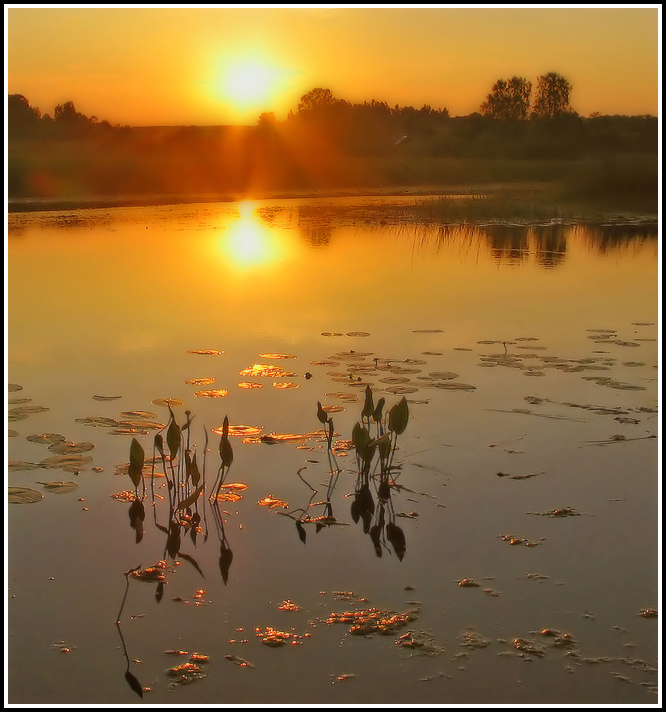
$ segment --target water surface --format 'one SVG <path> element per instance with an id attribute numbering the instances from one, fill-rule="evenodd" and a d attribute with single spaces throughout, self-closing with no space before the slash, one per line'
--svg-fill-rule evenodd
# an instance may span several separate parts
<path id="1" fill-rule="evenodd" d="M 657 230 L 643 225 L 432 225 L 377 212 L 388 199 L 270 201 L 10 214 L 8 315 L 9 462 L 40 464 L 51 455 L 46 444 L 25 438 L 50 432 L 95 445 L 80 472 L 10 466 L 9 486 L 42 490 L 37 504 L 9 504 L 9 702 L 131 704 L 139 700 L 124 678 L 126 659 L 115 622 L 125 591 L 125 572 L 167 558 L 170 568 L 160 603 L 154 585 L 131 579 L 120 628 L 146 703 L 650 703 L 657 701 Z M 127 474 L 113 474 L 127 460 L 133 436 L 150 452 L 155 432 L 117 434 L 81 421 L 147 410 L 166 425 L 170 412 L 155 399 L 179 399 L 173 410 L 179 425 L 194 416 L 190 434 L 201 465 L 207 430 L 211 479 L 219 464 L 219 429 L 227 415 L 231 424 L 259 427 L 261 434 L 313 434 L 320 426 L 316 404 L 340 407 L 332 412 L 336 443 L 349 438 L 360 417 L 366 382 L 389 407 L 407 398 L 410 417 L 395 457 L 392 516 L 407 541 L 402 560 L 386 537 L 379 550 L 350 512 L 357 479 L 354 451 L 340 452 L 332 488 L 326 443 L 314 438 L 272 444 L 233 438 L 234 460 L 227 480 L 247 485 L 238 501 L 221 503 L 223 538 L 207 506 L 207 539 L 186 540 L 176 557 L 165 556 L 165 534 L 155 524 L 149 492 L 142 539 L 138 544 L 125 503 L 110 496 L 133 487 Z M 359 637 L 329 615 L 372 608 L 411 616 L 402 628 Z M 337 525 L 308 529 L 304 543 L 292 517 L 283 516 L 329 495 Z M 164 671 L 188 659 L 165 650 L 197 652 L 211 659 L 201 667 L 206 677 L 181 686 Z M 269 626 L 296 635 L 294 642 L 274 649 L 257 636 Z M 75 481 L 79 489 L 58 495 L 39 482 Z M 222 544 L 234 553 L 225 583 L 218 563 Z M 12 409 L 39 405 L 49 410 L 17 415 Z M 156 500 L 155 521 L 164 523 L 164 500 Z M 258 506 L 267 497 L 280 500 L 289 508 Z M 255 364 L 286 370 L 263 376 Z"/>

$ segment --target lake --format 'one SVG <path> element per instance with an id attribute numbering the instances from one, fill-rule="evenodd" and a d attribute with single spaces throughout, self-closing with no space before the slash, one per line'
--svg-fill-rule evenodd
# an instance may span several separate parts
<path id="1" fill-rule="evenodd" d="M 659 493 L 658 472 L 658 226 L 642 222 L 440 225 L 414 218 L 408 196 L 382 196 L 10 213 L 8 235 L 8 601 L 8 701 L 13 704 L 141 704 L 169 705 L 208 704 L 655 704 L 658 700 Z M 359 444 L 359 421 L 375 447 Z M 154 446 L 156 433 L 163 436 L 164 460 Z M 184 450 L 198 465 L 185 472 Z M 180 448 L 169 461 L 174 431 Z M 222 463 L 223 487 L 215 484 Z"/>

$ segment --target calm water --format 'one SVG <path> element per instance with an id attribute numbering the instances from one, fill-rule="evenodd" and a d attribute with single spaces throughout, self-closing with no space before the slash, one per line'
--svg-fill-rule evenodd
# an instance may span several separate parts
<path id="1" fill-rule="evenodd" d="M 10 703 L 134 704 L 139 701 L 124 677 L 128 658 L 148 704 L 353 703 L 644 703 L 658 702 L 658 618 L 640 613 L 658 607 L 657 230 L 640 226 L 427 226 L 365 212 L 383 201 L 346 199 L 128 208 L 9 215 L 8 257 L 9 486 L 39 490 L 45 497 L 34 504 L 8 504 L 8 678 Z M 234 459 L 226 480 L 244 485 L 237 500 L 199 506 L 206 519 L 196 538 L 185 527 L 177 554 L 169 557 L 165 479 L 157 480 L 155 509 L 148 488 L 141 541 L 130 526 L 129 503 L 111 496 L 133 487 L 125 470 L 134 436 L 151 456 L 154 433 L 129 411 L 148 411 L 148 420 L 166 425 L 170 413 L 159 399 L 179 399 L 173 411 L 180 426 L 192 411 L 191 446 L 201 462 L 208 431 L 207 479 L 215 478 L 220 436 L 211 432 L 228 416 L 231 426 L 254 426 L 263 434 L 311 435 L 275 445 L 232 437 Z M 365 383 L 390 407 L 406 397 L 410 416 L 395 453 L 390 501 L 382 509 L 373 480 L 374 525 L 381 513 L 405 534 L 402 559 L 382 528 L 377 546 L 350 513 L 357 481 L 355 451 L 342 449 L 330 463 L 325 443 L 318 439 L 317 401 L 331 407 L 337 445 L 349 439 L 363 407 Z M 79 472 L 43 467 L 50 445 L 32 437 L 49 433 L 94 445 Z M 366 612 L 373 607 L 384 617 L 409 613 L 402 627 L 358 636 L 330 614 Z M 158 603 L 156 584 L 131 578 L 118 632 L 115 622 L 125 593 L 125 571 L 167 560 L 167 584 Z M 165 673 L 195 652 L 210 658 L 199 666 L 204 677 L 184 685 Z M 336 525 L 306 524 L 304 543 L 294 520 L 323 515 L 327 494 Z M 115 433 L 124 426 L 93 427 L 88 418 L 135 421 L 135 433 Z M 261 644 L 268 627 L 295 636 L 279 648 Z M 78 489 L 58 494 L 40 482 L 75 481 Z M 221 549 L 234 553 L 223 580 Z M 258 504 L 267 497 L 283 503 L 271 508 Z M 261 374 L 255 364 L 285 369 Z"/>

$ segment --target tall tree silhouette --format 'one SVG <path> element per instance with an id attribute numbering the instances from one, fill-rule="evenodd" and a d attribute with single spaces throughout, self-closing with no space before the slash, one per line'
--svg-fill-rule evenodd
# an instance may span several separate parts
<path id="1" fill-rule="evenodd" d="M 537 86 L 535 100 L 533 110 L 533 116 L 545 118 L 555 118 L 574 114 L 576 113 L 570 105 L 570 95 L 572 91 L 572 85 L 561 75 L 551 72 L 544 75 L 539 76 L 537 80 Z"/>
<path id="2" fill-rule="evenodd" d="M 487 95 L 486 101 L 481 105 L 480 110 L 483 115 L 494 119 L 505 120 L 523 120 L 528 117 L 532 84 L 523 77 L 513 76 L 507 81 L 500 79 L 493 85 L 491 93 Z"/>

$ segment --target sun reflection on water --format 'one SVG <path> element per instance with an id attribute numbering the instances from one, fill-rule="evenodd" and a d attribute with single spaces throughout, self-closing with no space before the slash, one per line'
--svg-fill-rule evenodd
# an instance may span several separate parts
<path id="1" fill-rule="evenodd" d="M 276 232 L 265 227 L 256 213 L 256 204 L 252 201 L 244 201 L 238 204 L 239 218 L 231 222 L 226 230 L 220 243 L 220 249 L 225 260 L 235 267 L 241 269 L 250 267 L 267 266 L 284 257 L 285 249 Z"/>

